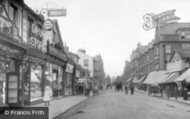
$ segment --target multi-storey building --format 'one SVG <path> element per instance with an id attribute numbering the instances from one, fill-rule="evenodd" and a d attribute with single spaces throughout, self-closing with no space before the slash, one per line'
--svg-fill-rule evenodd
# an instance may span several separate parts
<path id="1" fill-rule="evenodd" d="M 94 77 L 98 82 L 99 80 L 99 84 L 100 86 L 103 82 L 105 76 L 104 69 L 103 59 L 102 59 L 101 55 L 98 55 L 93 58 L 94 66 Z"/>
<path id="2" fill-rule="evenodd" d="M 82 67 L 83 68 L 86 70 L 85 73 L 85 77 L 93 77 L 94 75 L 94 67 L 93 58 L 86 54 L 86 50 L 84 49 L 79 49 L 77 53 L 76 53 L 79 57 L 79 63 Z"/>
<path id="3" fill-rule="evenodd" d="M 132 67 L 129 71 L 132 77 L 133 76 L 137 76 L 146 75 L 153 71 L 160 70 L 166 70 L 166 67 L 170 57 L 171 57 L 172 52 L 176 49 L 183 50 L 190 49 L 190 23 L 174 23 L 169 25 L 164 28 L 160 29 L 156 29 L 155 34 L 155 38 L 145 47 L 147 47 L 145 51 L 144 50 L 140 50 L 140 51 L 144 51 L 141 53 L 139 53 L 139 44 L 137 45 L 137 49 L 132 52 L 131 57 L 132 57 L 130 63 Z"/>
<path id="4" fill-rule="evenodd" d="M 53 91 L 53 96 L 64 95 L 64 81 L 67 57 L 65 53 L 63 48 L 61 35 L 60 35 L 58 22 L 55 20 L 44 20 L 43 16 L 37 14 L 26 5 L 23 0 L 1 0 L 0 3 L 1 10 L 0 17 L 0 66 L 1 72 L 0 74 L 2 78 L 0 80 L 0 106 L 20 106 L 42 102 L 45 86 L 49 86 Z M 50 24 L 48 27 L 43 22 Z"/>

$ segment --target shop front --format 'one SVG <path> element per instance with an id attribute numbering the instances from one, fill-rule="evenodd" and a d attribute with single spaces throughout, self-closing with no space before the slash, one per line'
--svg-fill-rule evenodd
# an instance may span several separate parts
<path id="1" fill-rule="evenodd" d="M 22 86 L 21 83 L 21 79 L 22 79 L 19 74 L 19 71 L 23 69 L 21 61 L 24 55 L 25 55 L 25 51 L 26 47 L 22 45 L 22 41 L 18 34 L 19 32 L 15 25 L 8 15 L 7 12 L 2 4 L 0 4 L 1 11 L 0 16 L 0 63 L 0 109 L 1 111 L 2 107 L 9 106 L 16 106 L 20 105 L 21 99 L 21 95 L 20 91 Z"/>
<path id="2" fill-rule="evenodd" d="M 66 70 L 66 83 L 65 81 L 66 86 L 65 84 L 66 87 L 65 92 L 66 90 L 66 95 L 74 95 L 74 73 L 73 75 L 74 71 L 74 61 L 73 63 L 72 59 L 68 58 L 68 63 L 67 61 L 65 72 Z"/>
<path id="3" fill-rule="evenodd" d="M 14 47 L 10 46 L 10 45 L 5 43 L 5 44 L 1 42 L 0 45 L 0 107 L 5 106 L 16 106 L 20 105 L 20 101 L 21 101 L 20 95 L 21 95 L 19 91 L 20 91 L 21 83 L 21 78 L 19 75 L 19 70 L 22 70 L 22 65 L 20 62 L 24 54 L 24 49 L 21 50 L 21 49 Z"/>
<path id="4" fill-rule="evenodd" d="M 44 60 L 31 56 L 27 55 L 23 62 L 25 62 L 25 68 L 24 70 L 20 72 L 23 78 L 23 82 L 22 80 L 23 86 L 23 91 L 22 100 L 23 105 L 30 105 L 42 102 L 43 101 L 44 83 L 44 67 L 46 63 Z"/>
<path id="5" fill-rule="evenodd" d="M 46 71 L 45 76 L 52 80 L 51 85 L 51 87 L 53 91 L 53 97 L 63 96 L 64 94 L 64 82 L 66 75 L 64 72 L 65 72 L 64 68 L 66 64 L 66 54 L 65 54 L 60 50 L 59 50 L 48 42 L 47 45 L 47 51 L 46 62 L 47 60 Z"/>

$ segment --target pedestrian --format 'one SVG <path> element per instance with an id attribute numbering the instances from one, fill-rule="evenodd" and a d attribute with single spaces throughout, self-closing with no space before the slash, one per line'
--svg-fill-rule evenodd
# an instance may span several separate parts
<path id="1" fill-rule="evenodd" d="M 125 87 L 125 94 L 128 94 L 128 88 L 126 84 Z"/>
<path id="2" fill-rule="evenodd" d="M 135 86 L 131 85 L 131 95 L 135 94 L 134 93 L 134 87 Z"/>
<path id="3" fill-rule="evenodd" d="M 177 100 L 178 94 L 178 89 L 176 85 L 174 88 L 174 93 L 176 101 Z"/>
<path id="4" fill-rule="evenodd" d="M 45 106 L 49 106 L 50 104 L 50 100 L 52 95 L 52 91 L 50 87 L 48 86 L 45 87 L 45 88 L 43 100 L 45 102 Z"/>

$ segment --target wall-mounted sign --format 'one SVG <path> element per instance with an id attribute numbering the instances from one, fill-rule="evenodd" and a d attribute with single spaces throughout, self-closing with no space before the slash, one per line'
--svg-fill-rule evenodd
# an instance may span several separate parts
<path id="1" fill-rule="evenodd" d="M 0 44 L 0 53 L 7 55 L 10 57 L 21 58 L 23 57 L 24 51 L 18 50 L 8 46 L 4 44 Z"/>
<path id="2" fill-rule="evenodd" d="M 186 43 L 182 44 L 182 48 L 185 49 L 190 49 L 190 44 L 184 44 Z"/>
<path id="3" fill-rule="evenodd" d="M 47 19 L 44 23 L 44 28 L 47 30 L 52 30 L 54 26 L 52 21 L 48 19 L 48 21 Z"/>
<path id="4" fill-rule="evenodd" d="M 66 16 L 66 9 L 62 8 L 63 9 L 48 9 L 48 17 L 53 17 Z"/>
<path id="5" fill-rule="evenodd" d="M 65 71 L 69 73 L 73 73 L 74 66 L 68 63 L 66 65 L 66 70 Z"/>
<path id="6" fill-rule="evenodd" d="M 32 32 L 31 37 L 28 38 L 27 44 L 33 49 L 35 49 L 42 52 L 43 53 L 47 52 L 46 51 L 46 46 L 43 41 L 43 39 L 42 35 L 43 37 L 42 33 L 43 33 L 41 28 L 37 25 L 36 24 L 32 24 Z"/>
<path id="7" fill-rule="evenodd" d="M 163 28 L 164 26 L 170 24 L 168 23 L 173 23 L 180 19 L 179 17 L 176 17 L 174 12 L 176 11 L 174 10 L 171 10 L 164 12 L 157 15 L 156 15 L 152 13 L 144 15 L 143 20 L 144 18 L 145 23 L 143 25 L 143 29 L 145 30 L 149 30 L 156 27 L 157 26 L 159 26 L 159 28 Z"/>
<path id="8" fill-rule="evenodd" d="M 65 61 L 67 60 L 66 56 L 67 55 L 62 52 L 53 47 L 54 46 L 49 45 L 48 48 L 48 53 L 52 55 Z"/>

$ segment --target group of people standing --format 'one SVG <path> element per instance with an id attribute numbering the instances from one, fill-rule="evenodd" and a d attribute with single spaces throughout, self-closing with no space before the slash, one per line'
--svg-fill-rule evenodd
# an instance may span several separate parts
<path id="1" fill-rule="evenodd" d="M 130 92 L 132 96 L 134 93 L 134 85 L 132 84 L 128 85 L 125 85 L 125 94 L 128 94 L 128 89 L 130 89 Z"/>

